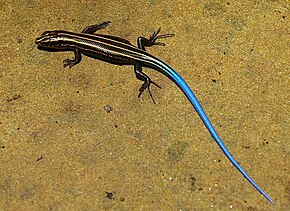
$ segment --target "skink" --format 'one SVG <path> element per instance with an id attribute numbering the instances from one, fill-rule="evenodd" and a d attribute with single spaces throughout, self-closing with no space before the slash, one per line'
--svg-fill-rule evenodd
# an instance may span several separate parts
<path id="1" fill-rule="evenodd" d="M 140 88 L 138 98 L 147 89 L 154 103 L 155 103 L 150 90 L 150 85 L 153 84 L 160 88 L 156 83 L 151 80 L 149 76 L 142 72 L 142 67 L 148 67 L 157 71 L 166 76 L 178 86 L 188 99 L 195 109 L 213 138 L 226 156 L 230 161 L 240 172 L 270 203 L 274 204 L 273 200 L 253 181 L 233 157 L 220 138 L 193 92 L 181 76 L 172 68 L 169 65 L 145 51 L 145 47 L 149 47 L 155 45 L 163 45 L 165 44 L 155 41 L 158 39 L 172 37 L 174 34 L 169 34 L 159 35 L 160 28 L 151 35 L 149 39 L 142 37 L 138 37 L 137 42 L 138 47 L 136 47 L 127 40 L 122 38 L 109 35 L 95 34 L 96 31 L 105 27 L 111 22 L 107 21 L 100 24 L 92 25 L 85 28 L 81 33 L 77 33 L 61 30 L 47 31 L 43 32 L 39 38 L 37 38 L 35 42 L 40 49 L 49 50 L 63 50 L 74 51 L 75 59 L 63 59 L 64 66 L 72 67 L 80 62 L 82 54 L 111 63 L 121 65 L 133 65 L 136 77 L 144 82 Z"/>

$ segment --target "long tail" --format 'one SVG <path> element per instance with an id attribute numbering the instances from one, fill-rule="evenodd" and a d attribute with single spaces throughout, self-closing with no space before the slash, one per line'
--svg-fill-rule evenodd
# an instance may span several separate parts
<path id="1" fill-rule="evenodd" d="M 158 67 L 158 71 L 165 75 L 169 78 L 181 89 L 193 106 L 205 125 L 212 136 L 223 152 L 227 157 L 230 161 L 240 172 L 265 198 L 272 204 L 274 204 L 273 200 L 251 179 L 245 171 L 237 162 L 230 153 L 218 135 L 206 114 L 203 109 L 201 105 L 193 92 L 181 76 L 174 70 L 169 66 L 160 60 L 157 59 L 154 63 Z"/>

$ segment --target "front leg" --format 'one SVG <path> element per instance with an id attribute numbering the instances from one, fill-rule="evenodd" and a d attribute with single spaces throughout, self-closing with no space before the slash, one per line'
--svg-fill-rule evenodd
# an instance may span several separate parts
<path id="1" fill-rule="evenodd" d="M 162 88 L 161 87 L 151 80 L 149 76 L 142 72 L 142 68 L 141 63 L 140 64 L 139 62 L 134 65 L 134 71 L 137 78 L 138 79 L 144 81 L 144 82 L 140 88 L 139 90 L 138 99 L 141 96 L 145 89 L 148 89 L 149 94 L 154 104 L 155 104 L 155 101 L 153 97 L 150 89 L 150 85 L 151 83 L 158 87 L 158 88 Z"/>
<path id="2" fill-rule="evenodd" d="M 107 26 L 112 22 L 110 21 L 104 21 L 106 22 L 102 22 L 102 23 L 89 26 L 88 26 L 84 29 L 83 29 L 82 33 L 92 34 L 98 30 L 99 30 L 106 27 Z"/>
<path id="3" fill-rule="evenodd" d="M 63 66 L 65 67 L 69 66 L 69 68 L 73 68 L 72 67 L 80 62 L 82 57 L 81 54 L 78 49 L 75 49 L 74 52 L 75 58 L 71 59 L 66 58 L 66 59 L 63 60 Z"/>

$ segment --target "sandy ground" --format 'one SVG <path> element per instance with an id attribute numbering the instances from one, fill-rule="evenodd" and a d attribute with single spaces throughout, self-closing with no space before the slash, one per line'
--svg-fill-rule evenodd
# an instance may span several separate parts
<path id="1" fill-rule="evenodd" d="M 219 1 L 142 1 L 138 0 L 120 1 L 97 0 L 61 1 L 10 0 L 1 1 L 0 87 L 0 210 L 190 210 L 194 209 L 217 210 L 290 210 L 289 111 L 289 73 L 290 43 L 289 4 L 285 1 Z M 122 37 L 135 44 L 138 35 L 148 36 L 161 25 L 163 33 L 174 33 L 175 37 L 164 40 L 166 47 L 151 47 L 148 51 L 169 64 L 182 75 L 197 96 L 224 142 L 239 163 L 275 202 L 274 207 L 247 182 L 229 162 L 213 140 L 183 93 L 166 77 L 149 68 L 143 70 L 163 88 L 151 87 L 156 104 L 153 104 L 147 91 L 138 99 L 138 89 L 142 83 L 135 78 L 132 66 L 118 66 L 85 57 L 82 62 L 71 69 L 63 68 L 62 60 L 73 56 L 73 52 L 46 52 L 37 49 L 34 40 L 45 30 L 60 29 L 80 32 L 85 26 L 109 20 L 113 23 L 101 32 Z M 107 105 L 113 109 L 109 114 L 103 107 Z"/>

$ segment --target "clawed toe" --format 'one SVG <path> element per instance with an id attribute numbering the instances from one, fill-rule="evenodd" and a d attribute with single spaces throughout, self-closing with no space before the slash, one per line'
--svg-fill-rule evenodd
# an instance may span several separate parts
<path id="1" fill-rule="evenodd" d="M 152 100 L 155 105 L 156 103 L 151 92 L 150 85 L 151 83 L 155 85 L 157 87 L 161 89 L 161 87 L 159 85 L 152 81 L 146 81 L 146 83 L 145 81 L 139 89 L 138 99 L 140 96 L 141 96 L 145 89 L 147 89 Z"/>

